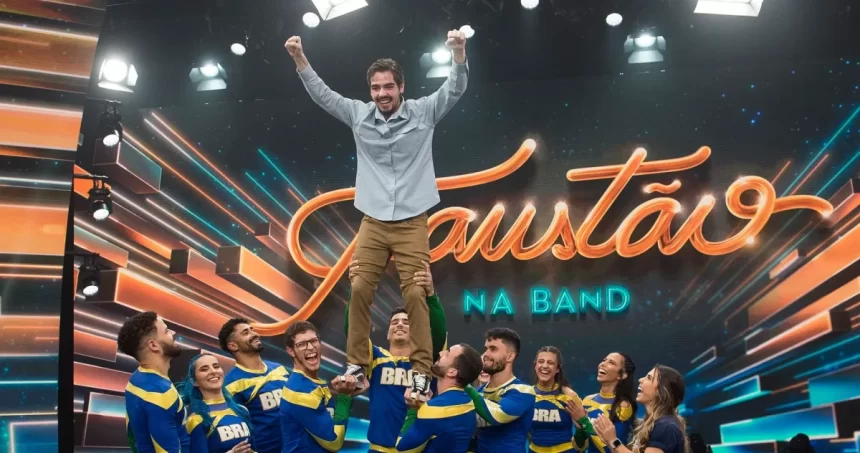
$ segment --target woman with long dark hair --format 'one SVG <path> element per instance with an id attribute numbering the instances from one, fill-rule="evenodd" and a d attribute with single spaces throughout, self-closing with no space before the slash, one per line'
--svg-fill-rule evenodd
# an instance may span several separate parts
<path id="1" fill-rule="evenodd" d="M 687 453 L 689 449 L 688 441 L 685 435 L 686 423 L 678 413 L 678 407 L 682 403 L 685 393 L 685 384 L 682 376 L 675 369 L 657 364 L 645 377 L 639 379 L 639 390 L 636 400 L 645 406 L 646 414 L 640 425 L 636 428 L 631 445 L 626 446 L 624 441 L 618 438 L 615 428 L 610 420 L 603 415 L 594 422 L 594 427 L 603 442 L 611 446 L 615 453 L 644 453 L 647 449 L 654 453 Z"/>
<path id="2" fill-rule="evenodd" d="M 177 387 L 189 412 L 186 427 L 191 439 L 190 453 L 252 453 L 251 437 L 252 427 L 249 412 L 244 407 L 236 403 L 228 391 L 223 388 L 224 372 L 215 356 L 207 353 L 196 355 L 190 362 L 186 379 Z"/>
<path id="3" fill-rule="evenodd" d="M 580 398 L 570 387 L 564 375 L 563 368 L 563 361 L 561 352 L 556 346 L 544 346 L 539 349 L 535 359 L 534 366 L 536 381 L 534 388 L 536 396 L 532 426 L 530 431 L 529 450 L 533 452 L 551 451 L 559 453 L 575 451 L 571 439 L 571 434 L 573 430 L 573 421 L 570 415 L 566 410 L 567 401 L 576 401 L 581 403 Z"/>
<path id="4" fill-rule="evenodd" d="M 578 451 L 592 453 L 612 453 L 611 448 L 599 437 L 594 429 L 590 420 L 602 416 L 606 417 L 613 425 L 619 438 L 625 441 L 633 430 L 637 408 L 635 396 L 635 364 L 627 354 L 620 352 L 614 352 L 607 355 L 599 364 L 596 379 L 601 386 L 600 393 L 586 396 L 579 405 L 576 401 L 568 401 L 566 409 L 576 423 L 577 428 L 574 437 L 574 443 Z"/>

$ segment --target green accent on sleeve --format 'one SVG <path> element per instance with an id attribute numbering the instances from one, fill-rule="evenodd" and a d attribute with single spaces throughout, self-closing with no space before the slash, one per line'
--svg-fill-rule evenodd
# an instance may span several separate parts
<path id="1" fill-rule="evenodd" d="M 339 394 L 336 398 L 335 412 L 333 419 L 336 423 L 340 423 L 346 421 L 349 417 L 353 400 L 351 396 L 347 395 L 343 395 Z"/>
<path id="2" fill-rule="evenodd" d="M 426 302 L 428 306 L 430 328 L 431 332 L 432 344 L 434 360 L 438 357 L 439 352 L 443 350 L 447 341 L 447 322 L 444 309 L 437 295 L 433 295 L 426 298 Z"/>
<path id="3" fill-rule="evenodd" d="M 349 325 L 349 309 L 351 297 L 351 290 L 350 290 L 348 295 L 347 302 L 344 314 L 344 335 L 348 337 Z"/>
<path id="4" fill-rule="evenodd" d="M 405 435 L 415 422 L 417 419 L 417 414 L 418 410 L 413 408 L 408 408 L 405 420 L 400 433 L 401 436 Z"/>
<path id="5" fill-rule="evenodd" d="M 481 395 L 471 385 L 467 385 L 464 390 L 465 392 L 470 398 L 472 400 L 475 407 L 476 411 L 480 417 L 489 423 L 493 422 L 492 416 L 491 416 Z"/>
<path id="6" fill-rule="evenodd" d="M 576 445 L 581 446 L 585 445 L 585 444 L 591 435 L 596 435 L 596 431 L 594 429 L 590 420 L 587 416 L 582 418 L 576 421 L 581 426 L 575 431 L 574 438 Z"/>
<path id="7" fill-rule="evenodd" d="M 138 450 L 137 450 L 135 437 L 131 429 L 129 427 L 127 430 L 127 438 L 128 444 L 132 453 L 138 453 Z"/>

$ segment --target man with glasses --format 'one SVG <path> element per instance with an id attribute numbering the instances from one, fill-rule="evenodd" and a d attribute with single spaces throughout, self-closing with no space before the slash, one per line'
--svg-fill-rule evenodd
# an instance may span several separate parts
<path id="1" fill-rule="evenodd" d="M 254 429 L 252 433 L 253 445 L 257 453 L 281 453 L 282 446 L 279 409 L 282 390 L 289 374 L 284 366 L 274 362 L 263 360 L 261 354 L 264 348 L 260 336 L 250 325 L 250 321 L 244 318 L 232 318 L 223 325 L 218 336 L 221 348 L 232 355 L 236 361 L 235 367 L 224 377 L 224 386 L 237 402 L 248 409 Z"/>
<path id="2" fill-rule="evenodd" d="M 283 453 L 296 452 L 335 452 L 340 450 L 343 444 L 353 396 L 356 391 L 357 378 L 351 375 L 335 377 L 330 386 L 318 377 L 321 360 L 321 343 L 317 328 L 309 321 L 298 321 L 290 326 L 286 333 L 286 351 L 294 360 L 293 371 L 283 388 L 280 410 Z"/>

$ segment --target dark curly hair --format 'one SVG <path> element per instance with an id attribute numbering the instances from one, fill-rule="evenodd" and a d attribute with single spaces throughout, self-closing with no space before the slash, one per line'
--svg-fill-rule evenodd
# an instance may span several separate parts
<path id="1" fill-rule="evenodd" d="M 142 340 L 156 331 L 155 324 L 158 318 L 158 314 L 152 311 L 147 311 L 135 315 L 127 320 L 122 326 L 119 331 L 117 339 L 117 343 L 119 351 L 132 357 L 139 361 L 138 353 L 140 349 Z"/>
<path id="2" fill-rule="evenodd" d="M 516 356 L 518 356 L 521 348 L 521 341 L 517 332 L 512 329 L 504 327 L 495 327 L 487 330 L 485 336 L 485 340 L 500 340 L 509 348 L 513 350 Z"/>
<path id="3" fill-rule="evenodd" d="M 285 333 L 285 346 L 289 348 L 293 348 L 295 344 L 295 338 L 297 335 L 307 331 L 312 331 L 319 336 L 319 332 L 315 325 L 308 321 L 298 321 L 289 326 L 289 327 Z"/>
<path id="4" fill-rule="evenodd" d="M 233 354 L 228 348 L 228 344 L 231 338 L 234 333 L 235 327 L 240 324 L 250 324 L 250 320 L 240 317 L 229 319 L 222 327 L 219 332 L 218 337 L 221 349 L 224 351 Z"/>
<path id="5" fill-rule="evenodd" d="M 384 58 L 375 61 L 369 68 L 367 72 L 367 77 L 368 85 L 370 85 L 372 76 L 379 72 L 391 72 L 393 76 L 394 80 L 398 87 L 404 86 L 404 75 L 402 67 L 394 59 Z"/>

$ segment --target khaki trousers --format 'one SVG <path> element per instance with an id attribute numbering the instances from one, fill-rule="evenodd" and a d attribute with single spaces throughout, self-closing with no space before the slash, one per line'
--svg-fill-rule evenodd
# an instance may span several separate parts
<path id="1" fill-rule="evenodd" d="M 349 312 L 349 329 L 347 339 L 347 363 L 362 366 L 367 373 L 370 363 L 369 345 L 371 306 L 381 276 L 393 255 L 401 283 L 401 289 L 409 321 L 411 350 L 410 361 L 413 370 L 429 376 L 432 362 L 432 344 L 425 290 L 414 283 L 414 274 L 424 269 L 422 262 L 430 262 L 427 213 L 403 221 L 384 222 L 365 216 L 360 225 L 354 257 L 358 262 L 359 268 L 351 283 L 352 288 Z"/>

